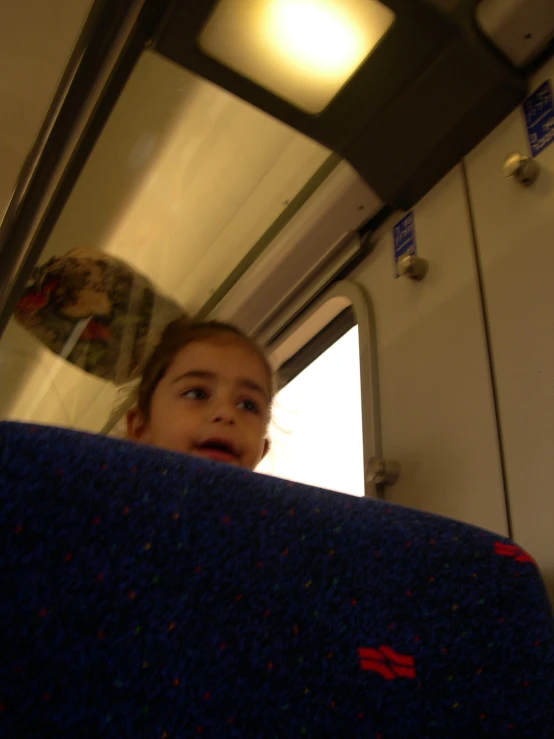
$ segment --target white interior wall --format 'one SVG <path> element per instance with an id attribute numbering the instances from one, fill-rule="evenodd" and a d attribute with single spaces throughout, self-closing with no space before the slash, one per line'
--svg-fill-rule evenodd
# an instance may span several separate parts
<path id="1" fill-rule="evenodd" d="M 515 540 L 538 560 L 554 602 L 554 492 L 553 481 L 554 459 L 554 144 L 543 150 L 536 159 L 541 168 L 540 178 L 533 186 L 526 188 L 502 176 L 501 169 L 505 157 L 512 152 L 530 155 L 522 109 L 518 108 L 466 158 L 478 248 L 482 266 L 506 467 L 507 483 Z M 554 59 L 532 79 L 531 90 L 535 89 L 548 78 L 554 82 Z"/>
<path id="2" fill-rule="evenodd" d="M 385 456 L 402 464 L 402 474 L 397 484 L 387 490 L 387 498 L 392 501 L 448 516 L 506 534 L 507 522 L 491 382 L 470 224 L 461 171 L 460 166 L 448 174 L 414 209 L 418 253 L 429 261 L 431 270 L 423 282 L 415 283 L 406 278 L 394 278 L 392 228 L 402 215 L 398 214 L 380 230 L 373 253 L 355 272 L 352 278 L 366 289 L 374 305 L 377 332 L 383 443 Z"/>

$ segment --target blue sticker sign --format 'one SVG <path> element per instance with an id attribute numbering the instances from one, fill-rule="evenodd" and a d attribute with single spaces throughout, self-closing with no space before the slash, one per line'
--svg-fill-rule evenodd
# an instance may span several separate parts
<path id="1" fill-rule="evenodd" d="M 525 100 L 523 106 L 531 151 L 532 156 L 535 157 L 550 144 L 554 141 L 554 110 L 552 84 L 550 80 L 547 80 L 530 96 Z"/>
<path id="2" fill-rule="evenodd" d="M 416 255 L 415 227 L 414 224 L 414 214 L 412 210 L 398 222 L 393 228 L 394 250 L 395 273 L 397 278 L 399 276 L 397 267 L 399 258 L 406 254 L 412 255 Z"/>

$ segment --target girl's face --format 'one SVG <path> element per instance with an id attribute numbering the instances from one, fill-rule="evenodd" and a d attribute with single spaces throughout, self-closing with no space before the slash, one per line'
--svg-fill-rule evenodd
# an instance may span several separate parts
<path id="1" fill-rule="evenodd" d="M 145 419 L 137 409 L 130 411 L 127 417 L 128 435 L 130 439 L 170 450 L 203 457 L 244 467 L 254 469 L 267 451 L 268 445 L 266 437 L 271 401 L 271 379 L 262 360 L 250 346 L 234 337 L 222 337 L 211 340 L 192 342 L 183 348 L 177 355 L 152 395 L 149 420 Z"/>

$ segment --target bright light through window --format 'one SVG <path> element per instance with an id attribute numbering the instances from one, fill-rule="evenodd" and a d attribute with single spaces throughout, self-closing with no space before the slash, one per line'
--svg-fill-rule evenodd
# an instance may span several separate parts
<path id="1" fill-rule="evenodd" d="M 329 103 L 371 52 L 392 25 L 395 13 L 376 0 L 221 0 L 200 37 L 200 43 L 205 52 L 309 113 L 319 113 Z"/>
<path id="2" fill-rule="evenodd" d="M 272 446 L 267 456 L 258 467 L 257 471 L 291 480 L 358 496 L 364 496 L 363 447 L 358 335 L 358 330 L 355 326 L 278 393 L 275 403 L 274 418 L 270 431 Z"/>

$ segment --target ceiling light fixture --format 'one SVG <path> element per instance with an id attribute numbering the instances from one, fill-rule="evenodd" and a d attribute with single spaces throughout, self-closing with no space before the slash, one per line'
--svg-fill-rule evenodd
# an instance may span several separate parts
<path id="1" fill-rule="evenodd" d="M 220 0 L 200 36 L 200 45 L 203 51 L 222 63 L 305 111 L 313 114 L 320 113 L 332 100 L 370 54 L 392 25 L 395 17 L 393 11 L 377 0 Z"/>

